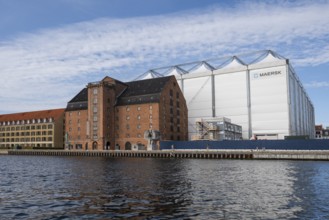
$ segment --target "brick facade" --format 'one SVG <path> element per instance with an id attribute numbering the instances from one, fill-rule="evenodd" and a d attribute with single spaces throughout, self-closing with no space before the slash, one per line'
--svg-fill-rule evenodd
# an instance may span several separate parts
<path id="1" fill-rule="evenodd" d="M 99 82 L 91 83 L 75 97 L 69 102 L 66 111 L 66 131 L 67 135 L 66 146 L 75 149 L 101 150 L 106 149 L 114 149 L 129 150 L 146 149 L 147 141 L 144 137 L 144 132 L 148 130 L 159 130 L 161 135 L 161 140 L 187 140 L 188 136 L 187 129 L 187 109 L 184 97 L 176 81 L 175 77 L 171 76 L 160 79 L 153 79 L 124 83 L 108 77 Z"/>

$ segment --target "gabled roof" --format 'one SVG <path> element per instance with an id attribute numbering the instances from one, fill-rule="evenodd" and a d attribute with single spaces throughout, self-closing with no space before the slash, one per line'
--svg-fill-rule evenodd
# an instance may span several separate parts
<path id="1" fill-rule="evenodd" d="M 210 72 L 219 69 L 223 69 L 238 68 L 245 67 L 252 64 L 261 63 L 273 62 L 283 60 L 287 60 L 286 58 L 273 51 L 269 50 L 264 50 L 232 56 L 221 57 L 202 61 L 194 62 L 187 63 L 153 69 L 139 76 L 136 80 L 148 78 L 164 77 L 162 76 L 167 75 L 183 75 L 192 73 L 197 74 L 206 72 Z M 161 70 L 166 70 L 162 73 Z"/>
<path id="2" fill-rule="evenodd" d="M 69 101 L 69 103 L 78 102 L 83 102 L 88 101 L 88 90 L 89 89 L 85 88 L 81 90 L 74 98 Z"/>
<path id="3" fill-rule="evenodd" d="M 214 66 L 213 68 L 211 65 L 204 61 L 201 62 L 197 65 L 191 69 L 190 68 L 189 73 L 193 73 L 206 72 L 214 70 Z"/>
<path id="4" fill-rule="evenodd" d="M 125 83 L 129 86 L 128 87 L 125 91 L 119 98 L 124 97 L 140 96 L 143 95 L 156 94 L 160 93 L 165 85 L 170 79 L 170 78 L 174 76 L 168 76 L 166 77 L 162 77 L 149 79 L 136 81 L 128 82 Z"/>
<path id="5" fill-rule="evenodd" d="M 55 109 L 36 111 L 30 112 L 26 112 L 10 114 L 0 115 L 0 122 L 14 121 L 23 120 L 41 119 L 48 118 L 52 118 L 55 120 L 59 118 L 59 117 L 63 115 L 65 109 L 61 108 L 62 109 Z"/>
<path id="6" fill-rule="evenodd" d="M 134 80 L 141 80 L 154 78 L 163 77 L 163 75 L 154 70 L 150 70 L 141 75 L 137 78 Z"/>

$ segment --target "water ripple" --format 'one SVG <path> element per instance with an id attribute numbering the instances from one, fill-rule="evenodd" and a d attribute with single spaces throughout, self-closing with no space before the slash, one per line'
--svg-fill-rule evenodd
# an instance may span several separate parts
<path id="1" fill-rule="evenodd" d="M 2 156 L 0 162 L 1 179 L 0 184 L 0 213 L 1 219 L 140 219 L 329 219 L 329 195 L 328 191 L 329 175 L 329 162 L 275 161 L 208 160 L 181 159 L 123 158 L 110 159 L 102 158 L 64 157 Z"/>

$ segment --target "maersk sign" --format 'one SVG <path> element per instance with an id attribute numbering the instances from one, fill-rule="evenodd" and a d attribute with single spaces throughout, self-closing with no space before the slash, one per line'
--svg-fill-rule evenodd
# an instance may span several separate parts
<path id="1" fill-rule="evenodd" d="M 232 123 L 241 125 L 243 130 L 243 138 L 248 139 L 254 135 L 258 136 L 259 139 L 282 139 L 286 136 L 293 135 L 307 135 L 311 138 L 314 138 L 314 108 L 297 75 L 291 66 L 289 60 L 272 51 L 263 51 L 235 56 L 197 62 L 150 70 L 138 78 L 145 78 L 158 77 L 170 75 L 175 75 L 184 94 L 188 107 L 189 133 L 190 137 L 196 133 L 195 121 L 200 118 L 225 117 L 230 118 Z"/>
<path id="2" fill-rule="evenodd" d="M 272 72 L 257 73 L 254 74 L 254 78 L 261 78 L 265 77 L 274 76 L 281 74 L 281 71 L 270 71 Z"/>

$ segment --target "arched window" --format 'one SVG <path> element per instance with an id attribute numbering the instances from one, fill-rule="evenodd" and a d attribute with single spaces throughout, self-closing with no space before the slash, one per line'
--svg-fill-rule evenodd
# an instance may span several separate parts
<path id="1" fill-rule="evenodd" d="M 96 150 L 98 145 L 98 144 L 95 140 L 92 144 L 93 151 L 94 150 Z"/>
<path id="2" fill-rule="evenodd" d="M 125 150 L 131 150 L 132 148 L 131 149 L 132 146 L 130 142 L 126 142 L 125 145 Z"/>

